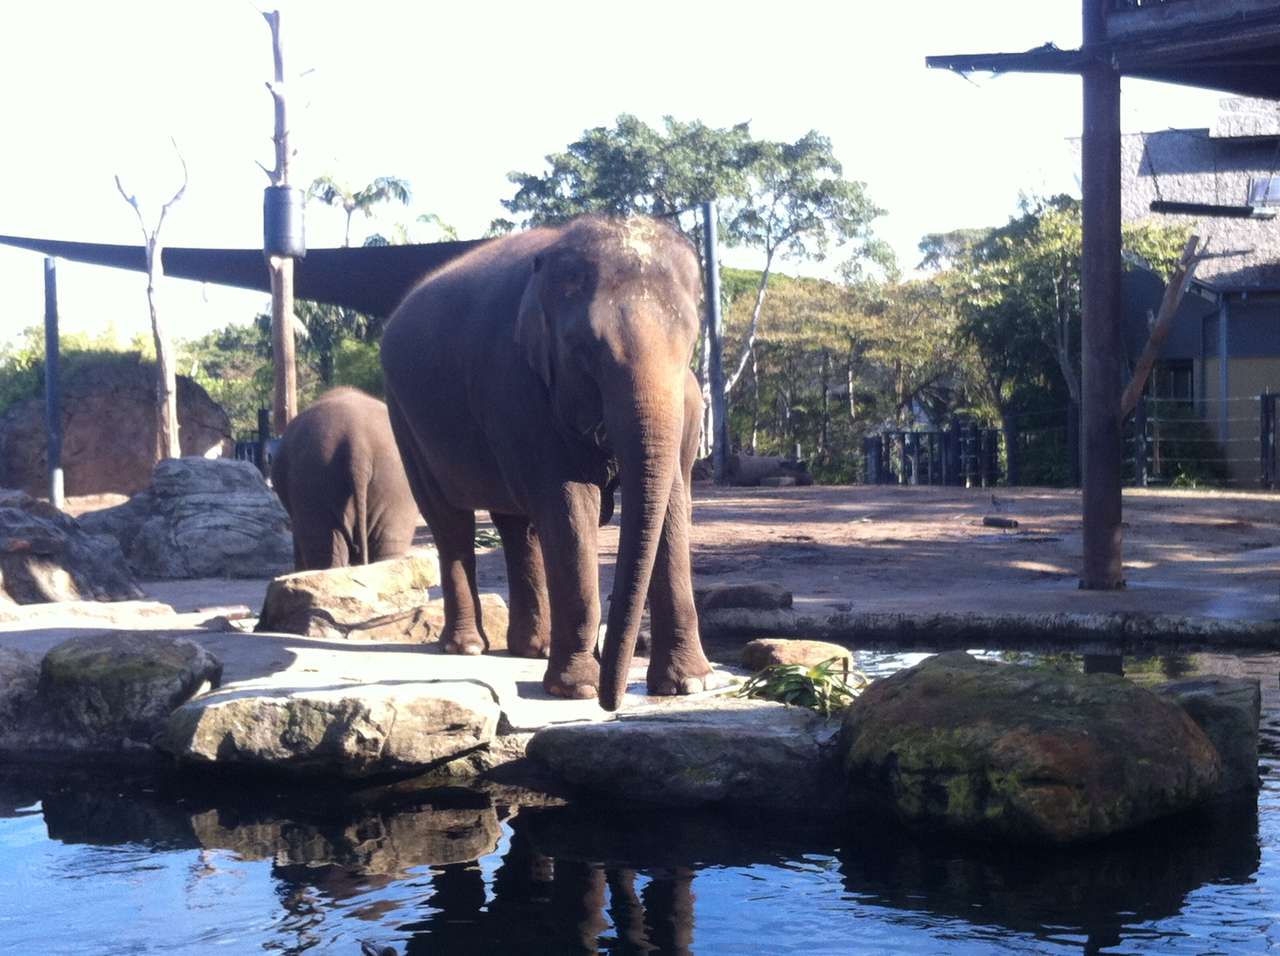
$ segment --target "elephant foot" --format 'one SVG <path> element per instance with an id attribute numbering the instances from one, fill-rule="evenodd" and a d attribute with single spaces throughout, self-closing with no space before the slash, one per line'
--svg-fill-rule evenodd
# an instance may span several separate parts
<path id="1" fill-rule="evenodd" d="M 550 644 L 548 639 L 529 638 L 520 640 L 513 640 L 510 627 L 508 633 L 508 653 L 513 656 L 536 659 L 544 659 L 549 658 Z"/>
<path id="2" fill-rule="evenodd" d="M 569 699 L 585 699 L 594 698 L 598 695 L 599 675 L 599 666 L 594 657 L 587 655 L 572 658 L 563 666 L 558 666 L 554 663 L 549 665 L 543 680 L 543 686 L 547 693 L 553 696 Z"/>
<path id="3" fill-rule="evenodd" d="M 481 632 L 476 628 L 463 629 L 446 627 L 441 636 L 439 643 L 444 653 L 474 656 L 483 654 L 487 649 L 487 642 Z"/>
<path id="4" fill-rule="evenodd" d="M 664 666 L 655 667 L 651 665 L 647 674 L 647 690 L 650 695 L 659 696 L 681 696 L 695 694 L 728 686 L 731 680 L 728 675 L 714 670 L 704 657 L 701 662 L 684 666 L 671 662 Z"/>

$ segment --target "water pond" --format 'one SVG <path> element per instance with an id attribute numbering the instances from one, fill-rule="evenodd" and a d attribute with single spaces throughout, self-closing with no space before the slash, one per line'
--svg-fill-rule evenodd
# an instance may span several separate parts
<path id="1" fill-rule="evenodd" d="M 546 805 L 514 793 L 384 787 L 376 791 L 289 790 L 261 781 L 229 790 L 190 780 L 0 768 L 0 951 L 8 953 L 513 953 L 885 953 L 1099 952 L 1198 953 L 1267 952 L 1280 948 L 1280 657 L 1184 658 L 1125 663 L 1137 675 L 1205 668 L 1261 677 L 1264 689 L 1262 794 L 1146 830 L 1105 846 L 1051 853 L 917 839 L 881 826 L 825 826 L 798 812 L 794 818 L 589 803 Z M 863 654 L 863 665 L 884 674 L 918 658 Z"/>

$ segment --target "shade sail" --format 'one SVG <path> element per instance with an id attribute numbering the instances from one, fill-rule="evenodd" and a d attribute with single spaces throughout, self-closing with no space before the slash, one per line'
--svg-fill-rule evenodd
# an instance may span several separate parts
<path id="1" fill-rule="evenodd" d="M 388 317 L 406 293 L 427 273 L 489 240 L 472 240 L 424 244 L 315 249 L 308 251 L 305 258 L 295 260 L 294 289 L 295 297 L 349 308 L 378 317 Z M 270 292 L 270 280 L 262 249 L 213 249 L 164 246 L 161 258 L 166 276 Z M 0 235 L 0 243 L 68 260 L 145 272 L 145 253 L 142 246 L 87 243 Z"/>

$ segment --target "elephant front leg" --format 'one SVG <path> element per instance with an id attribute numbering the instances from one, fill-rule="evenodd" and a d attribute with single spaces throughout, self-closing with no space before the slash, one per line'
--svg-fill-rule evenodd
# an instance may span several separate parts
<path id="1" fill-rule="evenodd" d="M 550 601 L 551 623 L 549 661 L 543 684 L 546 691 L 554 696 L 582 699 L 598 696 L 599 664 L 595 654 L 600 620 L 598 581 L 597 525 L 600 504 L 598 487 L 582 484 L 565 484 L 554 491 L 546 505 L 535 517 Z"/>
<path id="2" fill-rule="evenodd" d="M 672 695 L 697 693 L 712 686 L 713 670 L 702 649 L 692 587 L 689 533 L 691 506 L 687 484 L 678 476 L 674 483 L 656 556 L 649 592 L 651 644 L 647 681 L 649 694 Z"/>
<path id="3" fill-rule="evenodd" d="M 490 513 L 494 524 L 501 536 L 508 575 L 509 615 L 507 646 L 510 654 L 521 657 L 544 658 L 549 654 L 551 638 L 551 615 L 546 576 L 537 534 L 528 518 Z"/>

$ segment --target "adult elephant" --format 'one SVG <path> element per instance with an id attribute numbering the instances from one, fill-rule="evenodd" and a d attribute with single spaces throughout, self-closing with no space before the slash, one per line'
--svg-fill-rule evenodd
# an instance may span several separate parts
<path id="1" fill-rule="evenodd" d="M 272 485 L 291 518 L 296 570 L 316 570 L 366 564 L 403 555 L 410 549 L 419 514 L 390 427 L 386 405 L 356 389 L 340 388 L 327 392 L 288 424 L 271 465 Z"/>
<path id="2" fill-rule="evenodd" d="M 391 423 L 415 497 L 433 532 L 440 557 L 445 607 L 444 650 L 477 654 L 487 648 L 475 580 L 474 511 L 488 509 L 504 543 L 510 590 L 509 649 L 518 655 L 550 657 L 543 687 L 553 695 L 576 698 L 595 696 L 611 711 L 621 704 L 646 596 L 650 605 L 652 644 L 647 680 L 650 693 L 669 695 L 701 691 L 712 672 L 700 645 L 690 574 L 690 475 L 699 435 L 702 399 L 688 366 L 698 327 L 699 267 L 691 246 L 676 230 L 650 219 L 585 217 L 558 228 L 539 228 L 497 239 L 440 268 L 409 293 L 386 327 L 381 350 Z M 623 502 L 621 533 L 602 658 L 595 655 L 599 622 L 597 527 L 611 513 L 614 482 L 620 482 Z"/>

